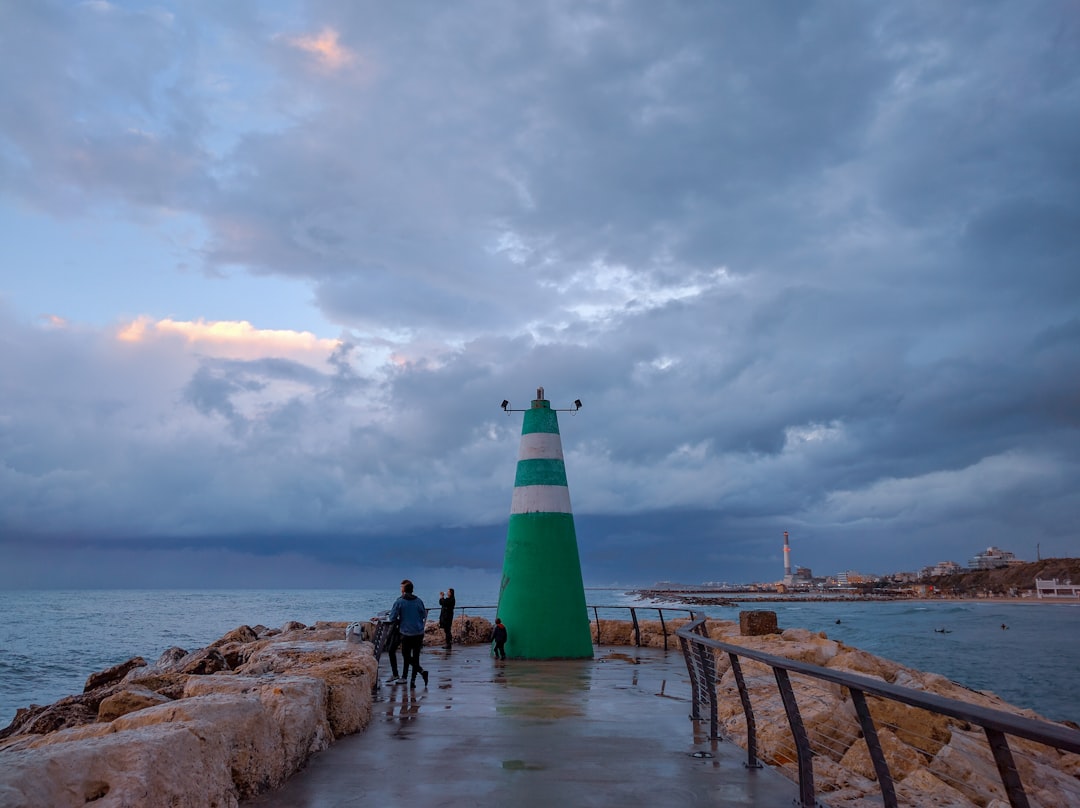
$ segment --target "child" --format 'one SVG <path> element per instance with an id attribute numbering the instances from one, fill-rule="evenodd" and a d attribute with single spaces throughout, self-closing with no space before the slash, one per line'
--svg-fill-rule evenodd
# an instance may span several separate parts
<path id="1" fill-rule="evenodd" d="M 506 660 L 506 654 L 504 646 L 507 639 L 507 630 L 500 618 L 496 617 L 494 627 L 492 633 L 492 640 L 494 644 L 493 653 L 497 658 Z"/>

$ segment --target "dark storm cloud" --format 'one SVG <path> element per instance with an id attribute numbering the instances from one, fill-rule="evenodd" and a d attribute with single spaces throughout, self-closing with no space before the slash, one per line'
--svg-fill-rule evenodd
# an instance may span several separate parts
<path id="1" fill-rule="evenodd" d="M 267 349 L 260 359 L 208 357 L 165 343 L 121 355 L 113 342 L 22 326 L 15 314 L 0 312 L 8 345 L 1 365 L 4 529 L 56 537 L 66 529 L 150 541 L 210 542 L 216 553 L 304 553 L 322 565 L 359 555 L 386 566 L 403 545 L 433 565 L 498 567 L 490 545 L 505 525 L 520 416 L 506 417 L 497 402 L 525 406 L 539 384 L 557 407 L 581 397 L 586 407 L 561 423 L 585 569 L 594 578 L 778 578 L 781 532 L 791 529 L 797 562 L 818 571 L 910 569 L 998 544 L 1023 556 L 1076 553 L 1080 390 L 1080 157 L 1080 21 L 1066 2 L 902 5 L 472 3 L 465 5 L 180 6 L 159 14 L 100 4 L 6 6 L 0 64 L 14 80 L 0 82 L 0 169 L 5 197 L 59 214 L 103 202 L 127 205 L 133 220 L 164 208 L 198 218 L 207 236 L 193 262 L 207 272 L 289 277 L 311 283 L 315 304 L 343 335 L 337 352 L 305 363 Z"/>

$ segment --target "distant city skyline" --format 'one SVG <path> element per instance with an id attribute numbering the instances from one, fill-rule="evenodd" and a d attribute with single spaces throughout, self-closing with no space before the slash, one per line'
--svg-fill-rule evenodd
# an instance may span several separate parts
<path id="1" fill-rule="evenodd" d="M 890 578 L 901 576 L 925 576 L 931 570 L 948 567 L 948 571 L 972 571 L 980 569 L 990 569 L 1006 566 L 1010 563 L 1028 563 L 1031 559 L 1017 558 L 1015 554 L 1006 549 L 994 546 L 977 549 L 965 562 L 942 558 L 930 563 L 923 563 L 910 567 L 885 571 L 849 566 L 830 571 L 816 570 L 813 565 L 792 563 L 791 577 L 798 580 L 809 576 L 816 580 L 833 580 L 856 574 L 867 579 Z M 772 580 L 746 581 L 738 583 L 749 585 L 770 585 L 784 582 L 788 576 L 786 566 L 780 569 L 781 575 Z M 720 582 L 712 581 L 703 583 L 715 584 Z M 941 574 L 945 574 L 944 568 Z"/>

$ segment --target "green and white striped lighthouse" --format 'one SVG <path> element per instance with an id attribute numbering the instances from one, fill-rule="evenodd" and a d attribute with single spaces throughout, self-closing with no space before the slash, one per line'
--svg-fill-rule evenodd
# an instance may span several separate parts
<path id="1" fill-rule="evenodd" d="M 497 613 L 509 631 L 506 650 L 509 657 L 529 659 L 592 658 L 593 651 L 579 556 L 556 411 L 550 407 L 541 387 L 524 416 Z"/>

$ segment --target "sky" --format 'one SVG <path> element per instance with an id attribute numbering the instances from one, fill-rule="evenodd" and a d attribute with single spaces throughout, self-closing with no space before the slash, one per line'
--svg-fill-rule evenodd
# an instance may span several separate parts
<path id="1" fill-rule="evenodd" d="M 403 576 L 467 591 L 499 579 L 521 429 L 520 413 L 541 385 L 561 413 L 560 426 L 584 578 L 588 586 L 776 581 L 783 575 L 783 531 L 790 532 L 793 563 L 820 574 L 910 571 L 998 546 L 1024 560 L 1080 554 L 1080 7 L 1072 0 L 876 3 L 577 1 L 500 2 L 138 2 L 11 0 L 0 4 L 0 588 L 390 587 Z"/>

